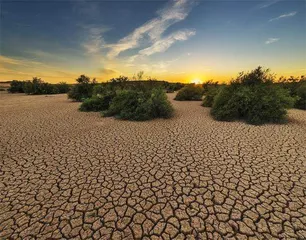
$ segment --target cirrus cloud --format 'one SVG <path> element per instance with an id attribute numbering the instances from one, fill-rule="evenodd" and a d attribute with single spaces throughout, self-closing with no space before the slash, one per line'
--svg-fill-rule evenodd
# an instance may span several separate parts
<path id="1" fill-rule="evenodd" d="M 164 38 L 157 41 L 151 46 L 140 51 L 139 52 L 140 55 L 144 55 L 149 56 L 153 54 L 161 52 L 165 52 L 168 48 L 170 48 L 172 44 L 173 44 L 177 41 L 184 41 L 188 39 L 190 37 L 195 35 L 197 33 L 193 30 L 182 30 L 175 32 Z"/>
<path id="2" fill-rule="evenodd" d="M 265 41 L 265 44 L 271 44 L 276 42 L 280 40 L 279 38 L 267 38 L 269 39 Z"/>
<path id="3" fill-rule="evenodd" d="M 288 14 L 283 14 L 275 18 L 273 18 L 269 20 L 270 22 L 273 21 L 278 20 L 284 18 L 292 17 L 296 15 L 297 13 L 295 10 L 294 12 L 286 13 Z"/>
<path id="4" fill-rule="evenodd" d="M 154 44 L 151 46 L 153 47 L 155 43 L 159 41 L 162 35 L 168 28 L 174 24 L 183 20 L 187 17 L 192 8 L 195 4 L 195 0 L 178 0 L 176 1 L 172 1 L 168 4 L 162 9 L 157 12 L 157 17 L 152 19 L 141 26 L 137 28 L 131 33 L 114 44 L 109 44 L 105 46 L 111 49 L 108 54 L 108 57 L 112 58 L 118 56 L 122 52 L 131 49 L 136 48 L 140 46 L 140 41 L 147 36 L 149 37 L 149 41 Z"/>

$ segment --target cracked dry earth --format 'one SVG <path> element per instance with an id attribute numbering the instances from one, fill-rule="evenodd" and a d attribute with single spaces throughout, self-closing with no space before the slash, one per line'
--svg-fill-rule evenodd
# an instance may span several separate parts
<path id="1" fill-rule="evenodd" d="M 131 122 L 99 117 L 99 113 L 82 113 L 77 110 L 79 104 L 68 101 L 65 95 L 41 96 L 10 95 L 2 93 L 0 97 L 1 150 L 0 173 L 0 238 L 23 239 L 174 239 L 306 239 L 306 111 L 290 110 L 290 123 L 286 125 L 275 125 L 253 126 L 238 122 L 229 123 L 213 121 L 207 108 L 200 107 L 200 102 L 173 102 L 177 114 L 173 119 L 144 122 Z"/>

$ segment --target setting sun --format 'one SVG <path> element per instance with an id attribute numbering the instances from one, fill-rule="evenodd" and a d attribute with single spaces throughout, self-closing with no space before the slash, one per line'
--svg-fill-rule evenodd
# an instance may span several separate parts
<path id="1" fill-rule="evenodd" d="M 201 80 L 197 78 L 198 79 L 193 79 L 191 82 L 191 83 L 196 84 L 202 84 L 202 81 Z"/>

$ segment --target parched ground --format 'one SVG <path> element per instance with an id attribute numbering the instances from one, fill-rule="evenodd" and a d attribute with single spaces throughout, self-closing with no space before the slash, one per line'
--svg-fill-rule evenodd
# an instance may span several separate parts
<path id="1" fill-rule="evenodd" d="M 176 112 L 175 118 L 168 120 L 157 120 L 146 122 L 131 122 L 99 117 L 99 113 L 83 113 L 77 111 L 79 103 L 70 102 L 65 95 L 39 96 L 12 95 L 1 93 L 0 100 L 0 238 L 25 239 L 65 239 L 69 238 L 96 239 L 279 239 L 306 239 L 306 111 L 290 110 L 290 123 L 286 125 L 275 125 L 253 126 L 238 122 L 229 123 L 213 121 L 207 108 L 200 107 L 200 102 L 173 102 Z"/>

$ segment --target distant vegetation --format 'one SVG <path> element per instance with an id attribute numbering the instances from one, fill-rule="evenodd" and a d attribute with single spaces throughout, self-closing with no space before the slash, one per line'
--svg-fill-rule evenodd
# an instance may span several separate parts
<path id="1" fill-rule="evenodd" d="M 190 84 L 188 85 L 187 85 L 181 89 L 180 90 L 177 94 L 175 98 L 175 100 L 182 101 L 201 101 L 202 99 L 203 93 L 203 89 L 200 85 Z"/>
<path id="2" fill-rule="evenodd" d="M 130 81 L 128 77 L 122 76 L 109 80 L 108 82 L 99 84 L 88 81 L 84 84 L 79 84 L 74 85 L 79 87 L 79 92 L 83 92 L 87 90 L 90 85 L 92 89 L 88 92 L 88 96 L 86 99 L 81 97 L 77 98 L 84 102 L 80 105 L 80 111 L 91 111 L 102 112 L 102 116 L 114 116 L 117 118 L 127 120 L 142 121 L 157 118 L 170 118 L 173 114 L 173 108 L 166 96 L 166 92 L 172 92 L 181 88 L 185 85 L 184 84 L 178 83 L 171 83 L 163 81 L 158 81 L 153 79 L 143 80 L 134 80 L 137 78 L 142 78 L 144 73 L 140 72 Z M 73 87 L 71 91 L 75 89 Z"/>
<path id="3" fill-rule="evenodd" d="M 147 120 L 155 118 L 170 118 L 173 114 L 173 108 L 167 98 L 166 93 L 178 91 L 174 100 L 183 101 L 202 101 L 202 106 L 207 107 L 211 107 L 211 114 L 216 120 L 225 121 L 243 120 L 251 124 L 278 123 L 285 122 L 287 117 L 287 109 L 294 107 L 300 109 L 306 110 L 306 78 L 303 76 L 297 78 L 293 77 L 287 78 L 282 77 L 276 82 L 274 75 L 270 74 L 269 70 L 259 67 L 250 72 L 244 73 L 240 73 L 237 78 L 233 80 L 228 84 L 220 84 L 211 80 L 201 85 L 194 84 L 171 83 L 164 81 L 158 81 L 149 77 L 143 81 L 144 75 L 143 71 L 134 75 L 132 80 L 124 76 L 120 76 L 103 83 L 97 83 L 95 79 L 90 79 L 87 75 L 82 75 L 76 79 L 76 84 L 71 85 L 64 83 L 53 84 L 47 83 L 39 78 L 35 77 L 30 81 L 22 81 L 14 80 L 10 82 L 10 86 L 7 90 L 11 93 L 42 94 L 47 94 L 68 93 L 68 98 L 73 100 L 83 102 L 80 106 L 80 111 L 89 111 L 102 112 L 103 116 L 114 116 L 118 118 L 138 121 Z M 6 91 L 2 87 L 0 91 Z"/>
<path id="4" fill-rule="evenodd" d="M 10 86 L 8 89 L 8 92 L 13 93 L 24 93 L 33 95 L 46 94 L 53 94 L 66 93 L 69 91 L 70 87 L 69 85 L 63 82 L 62 82 L 58 84 L 53 84 L 47 83 L 40 79 L 41 78 L 34 77 L 33 80 L 24 81 L 20 81 L 16 80 L 11 81 Z"/>

